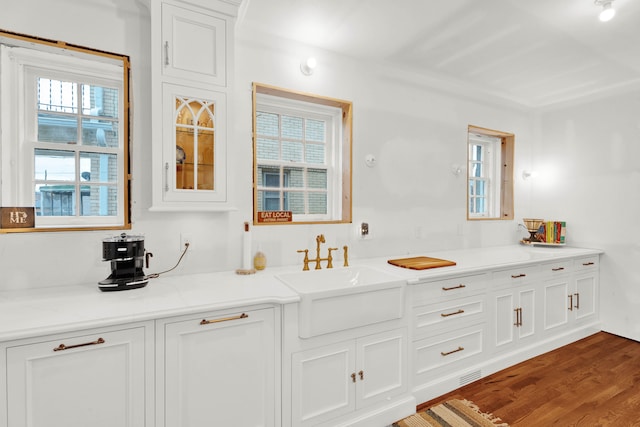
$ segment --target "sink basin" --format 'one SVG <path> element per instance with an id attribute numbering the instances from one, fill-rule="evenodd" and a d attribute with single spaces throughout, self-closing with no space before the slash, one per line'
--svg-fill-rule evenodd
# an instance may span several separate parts
<path id="1" fill-rule="evenodd" d="M 406 280 L 376 269 L 362 266 L 287 273 L 275 276 L 282 282 L 300 295 L 298 319 L 299 336 L 305 338 L 400 318 L 403 312 L 404 291 Z"/>

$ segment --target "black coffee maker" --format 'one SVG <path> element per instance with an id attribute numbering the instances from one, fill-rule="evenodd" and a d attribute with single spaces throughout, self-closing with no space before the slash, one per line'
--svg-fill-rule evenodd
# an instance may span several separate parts
<path id="1" fill-rule="evenodd" d="M 103 239 L 103 261 L 110 261 L 111 273 L 107 279 L 98 282 L 100 290 L 105 291 L 117 291 L 145 287 L 149 280 L 143 270 L 143 264 L 145 261 L 144 236 L 129 235 L 122 233 L 121 235 Z M 147 269 L 148 267 L 148 261 L 152 254 L 147 252 L 146 257 Z"/>

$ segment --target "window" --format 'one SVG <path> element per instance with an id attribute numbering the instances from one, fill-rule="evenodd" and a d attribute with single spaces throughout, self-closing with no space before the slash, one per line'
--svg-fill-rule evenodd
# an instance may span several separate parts
<path id="1" fill-rule="evenodd" d="M 62 49 L 50 47 L 52 43 L 40 40 L 24 43 L 24 36 L 16 38 L 11 33 L 0 33 L 0 89 L 3 95 L 0 103 L 2 132 L 2 185 L 0 189 L 1 206 L 34 206 L 36 230 L 116 228 L 129 227 L 128 172 L 128 92 L 128 61 L 125 57 L 73 47 Z"/>
<path id="2" fill-rule="evenodd" d="M 271 223 L 262 220 L 268 212 L 290 212 L 292 223 L 335 222 L 351 222 L 351 103 L 344 101 L 304 94 L 254 83 L 254 224 Z"/>
<path id="3" fill-rule="evenodd" d="M 467 219 L 513 219 L 513 157 L 514 135 L 473 126 L 468 126 L 468 174 Z"/>

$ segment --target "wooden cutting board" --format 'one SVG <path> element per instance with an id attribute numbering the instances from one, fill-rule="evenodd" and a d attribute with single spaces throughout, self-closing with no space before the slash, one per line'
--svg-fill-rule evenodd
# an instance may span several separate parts
<path id="1" fill-rule="evenodd" d="M 400 259 L 388 260 L 388 264 L 389 263 L 396 266 L 417 270 L 421 270 L 440 267 L 457 265 L 452 261 L 441 259 L 422 256 L 418 257 L 404 258 Z"/>

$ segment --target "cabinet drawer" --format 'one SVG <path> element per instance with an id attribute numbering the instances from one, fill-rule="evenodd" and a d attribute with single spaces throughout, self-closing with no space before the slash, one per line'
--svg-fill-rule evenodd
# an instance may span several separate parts
<path id="1" fill-rule="evenodd" d="M 546 263 L 541 265 L 541 274 L 545 279 L 565 274 L 571 273 L 573 269 L 573 260 L 561 260 L 556 262 Z"/>
<path id="2" fill-rule="evenodd" d="M 467 322 L 471 322 L 480 323 L 484 314 L 485 298 L 482 294 L 469 297 L 457 299 L 436 304 L 427 305 L 419 307 L 415 307 L 413 311 L 413 325 L 416 336 L 434 335 L 436 333 L 441 333 L 443 329 L 455 329 L 460 327 Z"/>
<path id="3" fill-rule="evenodd" d="M 434 379 L 434 370 L 454 369 L 459 365 L 467 366 L 471 362 L 470 358 L 481 355 L 483 346 L 483 334 L 482 325 L 477 325 L 472 328 L 468 328 L 459 330 L 454 333 L 418 340 L 413 343 L 414 361 L 415 384 L 422 384 Z"/>
<path id="4" fill-rule="evenodd" d="M 412 304 L 414 307 L 421 306 L 432 303 L 439 300 L 462 297 L 481 293 L 487 288 L 487 274 L 478 274 L 476 275 L 460 276 L 437 281 L 420 283 L 412 286 Z"/>
<path id="5" fill-rule="evenodd" d="M 583 272 L 597 270 L 599 267 L 599 255 L 589 256 L 590 257 L 579 258 L 574 261 L 574 270 L 577 272 Z"/>
<path id="6" fill-rule="evenodd" d="M 540 272 L 541 268 L 540 265 L 531 265 L 527 266 L 520 266 L 502 270 L 493 271 L 493 282 L 495 287 L 508 286 L 514 286 L 534 280 L 540 277 Z"/>

